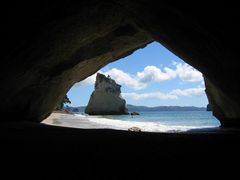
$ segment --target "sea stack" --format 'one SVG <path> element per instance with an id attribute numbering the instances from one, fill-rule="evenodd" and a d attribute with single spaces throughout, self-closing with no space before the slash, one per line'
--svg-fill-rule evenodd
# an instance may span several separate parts
<path id="1" fill-rule="evenodd" d="M 121 86 L 114 81 L 116 80 L 111 79 L 110 76 L 106 77 L 105 75 L 98 73 L 96 77 L 95 88 L 95 89 L 91 95 L 90 99 L 87 106 L 84 112 L 90 115 L 115 115 L 128 114 L 128 110 L 126 106 L 126 101 L 122 98 L 121 93 L 121 89 L 120 91 Z"/>

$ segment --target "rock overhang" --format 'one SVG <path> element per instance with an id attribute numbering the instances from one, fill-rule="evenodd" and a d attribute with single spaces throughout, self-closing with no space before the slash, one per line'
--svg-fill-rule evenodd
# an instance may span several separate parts
<path id="1" fill-rule="evenodd" d="M 30 3 L 25 8 L 24 3 L 17 6 L 12 6 L 11 12 L 15 10 L 16 14 L 9 13 L 7 18 L 2 21 L 5 25 L 5 36 L 2 41 L 5 45 L 4 51 L 1 55 L 3 61 L 1 75 L 1 112 L 11 115 L 15 120 L 22 119 L 39 122 L 45 118 L 51 112 L 73 84 L 89 76 L 108 63 L 130 54 L 135 50 L 143 47 L 154 40 L 161 43 L 181 58 L 204 74 L 207 95 L 212 106 L 213 112 L 223 125 L 239 126 L 240 110 L 239 82 L 240 78 L 237 67 L 238 27 L 233 23 L 238 21 L 239 16 L 234 5 L 224 4 L 219 3 L 218 5 L 188 4 L 192 8 L 186 8 L 183 3 L 179 4 L 171 4 L 171 2 L 163 2 L 160 6 L 154 2 L 150 3 L 146 0 L 135 2 L 124 1 L 119 2 L 114 0 L 107 2 L 95 0 L 90 0 L 72 4 L 63 4 L 59 3 L 56 7 L 51 3 L 35 5 Z M 32 8 L 30 12 L 28 7 Z"/>

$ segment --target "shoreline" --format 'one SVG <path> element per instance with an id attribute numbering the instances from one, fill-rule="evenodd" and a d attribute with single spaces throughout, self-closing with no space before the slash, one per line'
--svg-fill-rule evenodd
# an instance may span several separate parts
<path id="1" fill-rule="evenodd" d="M 77 117 L 75 114 L 71 113 L 67 113 L 55 111 L 47 118 L 42 121 L 41 123 L 54 126 L 68 127 L 72 128 L 87 129 L 116 129 L 112 127 L 107 125 L 105 125 L 105 126 L 99 123 L 91 122 L 88 118 L 83 116 L 81 117 Z M 121 130 L 120 128 L 119 130 Z"/>
<path id="2" fill-rule="evenodd" d="M 190 132 L 215 131 L 219 130 L 219 127 L 205 127 L 193 128 L 185 126 L 168 126 L 151 122 L 147 124 L 144 123 L 146 122 L 135 122 L 116 120 L 115 118 L 114 123 L 111 119 L 107 119 L 103 117 L 95 116 L 97 117 L 91 116 L 86 116 L 79 114 L 80 115 L 71 113 L 54 111 L 49 117 L 42 121 L 43 124 L 54 126 L 68 127 L 72 128 L 85 129 L 106 129 L 119 130 L 128 131 L 132 129 L 132 128 L 137 129 L 143 132 L 169 133 L 179 133 Z"/>

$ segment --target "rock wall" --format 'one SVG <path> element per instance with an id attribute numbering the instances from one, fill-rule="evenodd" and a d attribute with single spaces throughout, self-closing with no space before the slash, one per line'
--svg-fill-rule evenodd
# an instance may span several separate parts
<path id="1" fill-rule="evenodd" d="M 124 114 L 128 114 L 128 110 L 126 105 L 126 101 L 121 97 L 121 89 L 120 91 L 121 86 L 114 81 L 114 80 L 109 77 L 105 77 L 105 75 L 98 73 L 96 79 L 95 85 L 95 89 L 91 96 L 87 106 L 84 112 L 90 115 L 103 115 Z"/>
<path id="2" fill-rule="evenodd" d="M 188 63 L 203 73 L 206 81 L 206 92 L 213 109 L 213 113 L 221 122 L 223 126 L 240 126 L 240 100 L 239 91 L 240 77 L 238 68 L 239 50 L 239 25 L 235 22 L 239 22 L 238 4 L 223 2 L 205 4 L 201 2 L 194 2 L 185 4 L 181 2 L 162 1 L 160 6 L 158 2 L 146 0 L 137 1 L 117 0 L 104 1 L 98 0 L 84 0 L 76 2 L 60 2 L 56 4 L 52 2 L 22 2 L 7 4 L 2 4 L 1 19 L 1 43 L 3 47 L 1 52 L 0 91 L 0 113 L 7 116 L 3 120 L 17 120 L 21 119 L 39 122 L 49 115 L 73 84 L 93 74 L 99 69 L 108 63 L 130 54 L 135 50 L 143 47 L 150 42 L 155 40 L 161 43 Z"/>
<path id="3" fill-rule="evenodd" d="M 212 111 L 212 108 L 210 104 L 207 104 L 206 111 Z"/>
<path id="4" fill-rule="evenodd" d="M 110 1 L 106 2 L 95 0 L 89 1 L 81 1 L 77 3 L 34 3 L 24 4 L 24 2 L 4 7 L 9 12 L 0 17 L 5 17 L 2 22 L 5 22 L 2 43 L 4 47 L 1 54 L 2 61 L 0 75 L 1 79 L 0 96 L 1 102 L 0 109 L 0 113 L 7 116 L 0 121 L 9 119 L 17 121 L 23 119 L 31 121 L 40 122 L 50 114 L 55 108 L 74 83 L 78 82 L 93 74 L 105 65 L 112 61 L 128 55 L 152 41 L 152 38 L 142 29 L 136 26 L 123 11 L 121 7 Z"/>

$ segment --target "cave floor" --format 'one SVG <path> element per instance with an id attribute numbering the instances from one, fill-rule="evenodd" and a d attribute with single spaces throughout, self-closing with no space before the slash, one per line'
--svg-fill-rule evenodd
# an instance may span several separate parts
<path id="1" fill-rule="evenodd" d="M 203 177 L 211 175 L 215 177 L 224 173 L 230 177 L 230 175 L 238 175 L 238 166 L 233 163 L 240 162 L 240 129 L 224 129 L 220 128 L 182 133 L 159 133 L 133 132 L 103 129 L 101 130 L 91 130 L 70 128 L 58 127 L 35 123 L 24 122 L 18 123 L 2 123 L 0 132 L 1 150 L 1 159 L 7 159 L 1 161 L 6 169 L 18 170 L 18 175 L 24 177 L 31 174 L 23 173 L 26 168 L 39 174 L 39 167 L 43 173 L 40 175 L 43 176 L 46 171 L 56 177 L 72 177 L 69 179 L 79 179 L 80 177 L 88 179 L 108 178 L 119 179 L 138 179 L 142 177 L 154 177 L 158 174 L 167 175 L 174 177 L 188 177 L 193 174 Z M 168 171 L 175 172 L 169 174 Z"/>

